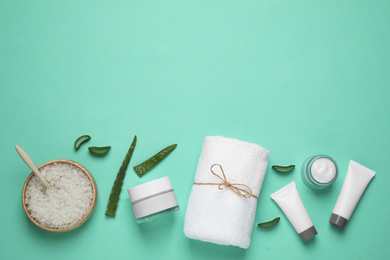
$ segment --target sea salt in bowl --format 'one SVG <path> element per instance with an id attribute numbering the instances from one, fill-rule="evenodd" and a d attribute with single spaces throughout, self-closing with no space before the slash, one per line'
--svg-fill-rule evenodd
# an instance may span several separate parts
<path id="1" fill-rule="evenodd" d="M 80 164 L 70 160 L 59 159 L 47 162 L 39 166 L 38 169 L 44 177 L 51 185 L 50 189 L 46 189 L 35 174 L 31 172 L 24 185 L 22 195 L 22 200 L 24 209 L 27 215 L 34 224 L 43 229 L 54 232 L 63 232 L 72 230 L 83 224 L 92 214 L 96 205 L 97 197 L 97 189 L 95 181 L 93 177 L 87 169 Z"/>

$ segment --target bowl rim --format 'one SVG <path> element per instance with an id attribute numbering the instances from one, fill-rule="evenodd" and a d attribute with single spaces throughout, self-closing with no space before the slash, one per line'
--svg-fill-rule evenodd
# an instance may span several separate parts
<path id="1" fill-rule="evenodd" d="M 81 164 L 71 160 L 65 159 L 56 159 L 44 163 L 39 166 L 38 170 L 48 165 L 56 163 L 68 163 L 73 165 L 81 169 L 87 176 L 91 182 L 92 186 L 93 194 L 93 198 L 91 206 L 89 210 L 85 216 L 80 220 L 76 223 L 66 228 L 53 228 L 47 227 L 41 224 L 36 220 L 32 217 L 27 207 L 25 200 L 25 195 L 27 188 L 28 183 L 35 174 L 32 172 L 27 178 L 23 187 L 22 194 L 22 202 L 24 210 L 29 219 L 36 225 L 41 228 L 48 231 L 55 232 L 64 232 L 72 230 L 78 227 L 88 220 L 88 219 L 92 214 L 95 208 L 97 201 L 98 194 L 97 189 L 96 183 L 91 173 Z"/>

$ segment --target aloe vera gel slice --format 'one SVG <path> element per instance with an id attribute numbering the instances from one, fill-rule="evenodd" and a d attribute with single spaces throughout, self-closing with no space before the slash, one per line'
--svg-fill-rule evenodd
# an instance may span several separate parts
<path id="1" fill-rule="evenodd" d="M 153 168 L 167 156 L 177 147 L 177 144 L 175 144 L 165 148 L 147 160 L 140 164 L 134 167 L 135 172 L 137 173 L 139 177 L 141 177 Z"/>
<path id="2" fill-rule="evenodd" d="M 127 168 L 130 161 L 136 144 L 137 138 L 136 136 L 135 136 L 131 145 L 126 155 L 118 172 L 114 183 L 110 194 L 106 210 L 105 215 L 113 217 L 115 216 L 120 194 L 122 187 Z"/>
<path id="3" fill-rule="evenodd" d="M 258 226 L 264 228 L 270 228 L 274 226 L 279 222 L 280 218 L 281 217 L 278 217 L 270 221 L 262 223 L 259 223 Z"/>
<path id="4" fill-rule="evenodd" d="M 111 146 L 107 146 L 103 147 L 88 147 L 89 151 L 94 154 L 99 155 L 105 155 L 111 148 Z"/>
<path id="5" fill-rule="evenodd" d="M 295 165 L 284 166 L 274 165 L 271 167 L 276 171 L 282 173 L 287 173 L 291 171 L 295 168 Z"/>
<path id="6" fill-rule="evenodd" d="M 88 135 L 83 135 L 78 138 L 76 140 L 74 144 L 74 147 L 76 151 L 79 149 L 82 144 L 90 140 L 92 138 Z"/>

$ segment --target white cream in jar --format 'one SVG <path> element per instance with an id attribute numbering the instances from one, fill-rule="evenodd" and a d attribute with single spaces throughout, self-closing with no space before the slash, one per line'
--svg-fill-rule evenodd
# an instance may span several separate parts
<path id="1" fill-rule="evenodd" d="M 321 189 L 327 187 L 336 181 L 338 174 L 338 168 L 337 164 L 333 158 L 329 156 L 325 155 L 315 155 L 306 159 L 302 167 L 302 177 L 306 185 L 312 188 L 317 189 Z"/>
<path id="2" fill-rule="evenodd" d="M 311 167 L 311 173 L 314 179 L 319 182 L 322 183 L 327 183 L 333 180 L 336 174 L 336 167 L 334 163 L 329 159 L 325 158 L 321 158 L 314 161 Z"/>

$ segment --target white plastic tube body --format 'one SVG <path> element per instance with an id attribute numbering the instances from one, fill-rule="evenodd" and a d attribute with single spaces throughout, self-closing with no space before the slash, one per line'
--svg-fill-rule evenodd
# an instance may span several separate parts
<path id="1" fill-rule="evenodd" d="M 292 182 L 279 190 L 269 196 L 278 204 L 278 205 L 287 217 L 297 232 L 301 237 L 304 241 L 312 237 L 317 234 L 317 233 L 303 203 L 296 187 L 296 182 Z M 309 230 L 313 230 L 310 232 L 310 237 L 304 236 L 301 235 Z M 316 234 L 312 233 L 314 228 L 315 233 Z"/>
<path id="2" fill-rule="evenodd" d="M 365 190 L 367 186 L 375 175 L 375 172 L 352 160 L 351 160 L 349 164 L 348 171 L 337 200 L 334 208 L 332 213 L 345 219 L 349 220 L 356 206 Z M 343 225 L 338 227 L 342 228 L 345 226 L 345 222 Z"/>

